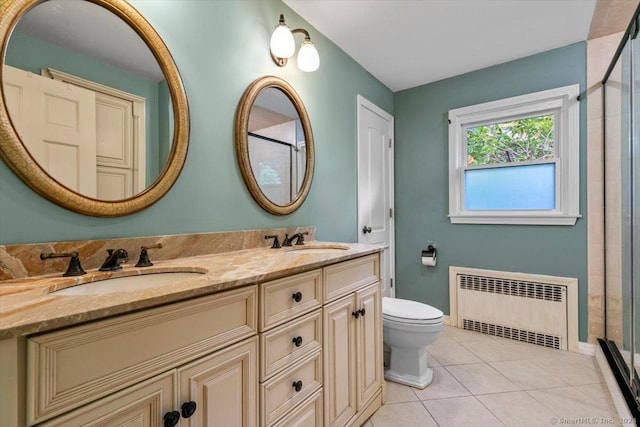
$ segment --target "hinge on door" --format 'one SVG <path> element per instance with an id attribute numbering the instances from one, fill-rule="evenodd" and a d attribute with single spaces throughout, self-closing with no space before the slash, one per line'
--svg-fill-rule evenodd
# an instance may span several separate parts
<path id="1" fill-rule="evenodd" d="M 393 139 L 389 138 L 389 148 L 392 148 L 392 140 Z"/>
<path id="2" fill-rule="evenodd" d="M 391 278 L 390 281 L 390 288 L 393 288 L 393 278 Z"/>
<path id="3" fill-rule="evenodd" d="M 389 211 L 390 218 L 393 218 L 393 208 L 390 208 Z"/>

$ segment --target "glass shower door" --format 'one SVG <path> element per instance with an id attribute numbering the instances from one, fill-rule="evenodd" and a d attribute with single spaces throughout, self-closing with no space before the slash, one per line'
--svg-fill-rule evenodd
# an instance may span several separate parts
<path id="1" fill-rule="evenodd" d="M 640 402 L 637 371 L 640 366 L 640 326 L 637 321 L 640 310 L 640 40 L 630 34 L 609 75 L 605 79 L 604 94 L 605 145 L 603 149 L 605 161 L 605 283 L 605 315 L 606 339 L 617 348 L 614 365 L 616 365 L 629 391 L 627 401 L 631 407 L 634 400 Z"/>

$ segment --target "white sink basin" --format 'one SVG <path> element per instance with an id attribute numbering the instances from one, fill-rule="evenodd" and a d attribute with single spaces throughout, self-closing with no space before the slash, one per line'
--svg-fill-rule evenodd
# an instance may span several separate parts
<path id="1" fill-rule="evenodd" d="M 191 278 L 205 274 L 200 272 L 167 272 L 163 273 L 153 273 L 147 274 L 113 278 L 78 285 L 53 292 L 57 296 L 99 295 L 108 293 L 134 291 L 178 283 Z"/>
<path id="2" fill-rule="evenodd" d="M 338 253 L 350 249 L 350 247 L 346 245 L 332 244 L 327 244 L 325 245 L 307 245 L 295 246 L 288 252 L 294 254 L 325 254 Z"/>

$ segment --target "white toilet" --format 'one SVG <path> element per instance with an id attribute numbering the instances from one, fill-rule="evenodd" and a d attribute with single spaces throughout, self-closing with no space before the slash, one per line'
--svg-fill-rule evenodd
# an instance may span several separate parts
<path id="1" fill-rule="evenodd" d="M 434 342 L 443 327 L 443 312 L 426 304 L 408 300 L 384 297 L 382 302 L 383 320 L 383 342 L 391 348 L 390 366 L 385 372 L 385 379 L 422 389 L 431 383 L 433 376 L 433 372 L 428 366 L 427 359 L 426 346 Z"/>

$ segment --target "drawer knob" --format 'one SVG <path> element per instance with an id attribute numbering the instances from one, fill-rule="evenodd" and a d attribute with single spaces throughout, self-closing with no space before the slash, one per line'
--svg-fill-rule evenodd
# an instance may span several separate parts
<path id="1" fill-rule="evenodd" d="M 356 318 L 357 319 L 359 318 L 360 314 L 360 310 L 355 310 L 357 311 L 352 312 L 352 316 Z"/>
<path id="2" fill-rule="evenodd" d="M 192 401 L 188 401 L 188 402 L 183 403 L 181 407 L 181 411 L 182 417 L 187 418 L 191 417 L 195 412 L 196 410 L 196 402 Z"/>
<path id="3" fill-rule="evenodd" d="M 300 302 L 302 299 L 302 293 L 298 291 L 293 294 L 292 293 L 292 298 L 293 298 L 295 302 Z"/>
<path id="4" fill-rule="evenodd" d="M 293 382 L 293 384 L 292 385 L 296 392 L 297 392 L 301 391 L 303 384 L 301 380 L 300 380 Z"/>
<path id="5" fill-rule="evenodd" d="M 298 337 L 294 337 L 292 341 L 295 345 L 296 347 L 300 347 L 302 345 L 303 339 L 301 336 L 296 336 Z"/>
<path id="6" fill-rule="evenodd" d="M 361 315 L 361 316 L 365 316 L 365 309 L 363 306 L 363 308 L 359 310 Z"/>
<path id="7" fill-rule="evenodd" d="M 164 414 L 163 419 L 163 426 L 166 427 L 173 427 L 177 425 L 179 421 L 180 417 L 180 413 L 177 411 L 172 411 Z"/>

